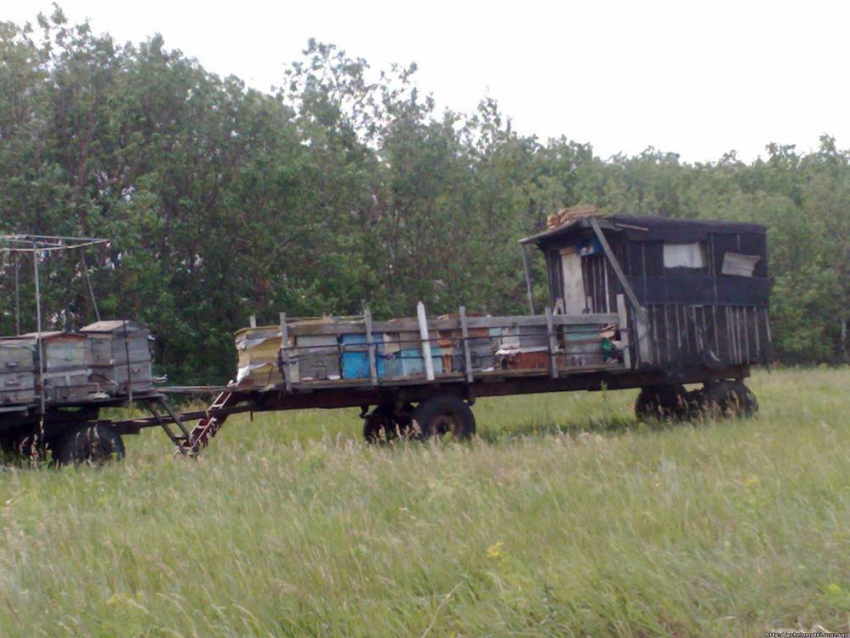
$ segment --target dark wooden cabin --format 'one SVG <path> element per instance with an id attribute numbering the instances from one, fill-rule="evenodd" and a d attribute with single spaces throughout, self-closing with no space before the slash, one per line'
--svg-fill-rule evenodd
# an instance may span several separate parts
<path id="1" fill-rule="evenodd" d="M 700 221 L 624 215 L 580 217 L 564 225 L 527 238 L 522 243 L 537 245 L 545 255 L 550 286 L 550 303 L 556 313 L 572 314 L 618 312 L 617 297 L 628 299 L 629 326 L 633 326 L 630 349 L 632 368 L 662 370 L 671 374 L 769 363 L 770 355 L 766 231 L 761 225 L 720 221 Z"/>

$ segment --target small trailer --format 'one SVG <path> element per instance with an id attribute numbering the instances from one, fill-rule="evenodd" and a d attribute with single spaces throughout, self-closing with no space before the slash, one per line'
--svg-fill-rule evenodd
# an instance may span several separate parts
<path id="1" fill-rule="evenodd" d="M 639 418 L 691 418 L 708 413 L 747 416 L 757 411 L 757 399 L 743 383 L 752 365 L 770 363 L 766 234 L 761 225 L 616 215 L 603 217 L 584 210 L 560 225 L 521 241 L 528 285 L 529 316 L 474 316 L 461 307 L 456 314 L 430 317 L 421 303 L 414 317 L 375 322 L 367 309 L 359 317 L 292 319 L 281 313 L 278 325 L 248 328 L 236 334 L 241 366 L 237 378 L 225 387 L 161 388 L 131 398 L 148 408 L 152 416 L 118 421 L 99 420 L 99 410 L 120 400 L 62 406 L 11 417 L 0 410 L 0 434 L 16 423 L 16 437 L 40 427 L 48 444 L 59 446 L 69 436 L 108 444 L 67 446 L 63 461 L 96 459 L 123 453 L 120 436 L 160 425 L 183 454 L 194 455 L 205 447 L 231 414 L 315 408 L 327 409 L 360 407 L 366 441 L 382 441 L 398 436 L 422 438 L 450 435 L 462 440 L 475 434 L 473 407 L 476 398 L 550 392 L 640 389 L 635 408 Z M 542 314 L 535 314 L 527 246 L 537 246 L 545 256 L 550 295 Z M 216 398 L 207 410 L 177 414 L 170 406 L 165 395 L 215 391 Z"/>

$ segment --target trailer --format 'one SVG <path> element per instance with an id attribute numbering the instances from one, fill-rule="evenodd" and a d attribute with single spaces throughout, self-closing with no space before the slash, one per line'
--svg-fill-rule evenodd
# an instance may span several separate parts
<path id="1" fill-rule="evenodd" d="M 477 398 L 550 392 L 640 389 L 635 408 L 638 417 L 688 419 L 707 414 L 749 416 L 758 409 L 756 398 L 744 383 L 753 365 L 770 363 L 766 234 L 761 225 L 621 215 L 601 216 L 584 208 L 579 215 L 562 215 L 563 223 L 521 241 L 527 281 L 529 314 L 518 316 L 475 316 L 461 306 L 456 314 L 431 317 L 420 303 L 415 317 L 375 322 L 367 308 L 360 316 L 303 320 L 280 315 L 277 325 L 247 328 L 236 335 L 241 348 L 257 348 L 259 359 L 246 358 L 236 379 L 225 387 L 161 387 L 144 394 L 42 408 L 35 404 L 8 413 L 0 407 L 0 441 L 40 440 L 42 445 L 59 451 L 60 462 L 97 461 L 124 454 L 120 437 L 149 427 L 162 427 L 182 455 L 198 455 L 231 415 L 240 413 L 308 409 L 360 408 L 365 440 L 374 443 L 398 437 L 423 438 L 450 436 L 462 440 L 474 435 L 476 426 L 472 409 Z M 541 313 L 536 313 L 527 249 L 530 245 L 541 249 L 546 263 L 550 295 Z M 214 392 L 216 398 L 206 410 L 178 413 L 167 400 L 170 395 Z M 150 416 L 117 421 L 100 419 L 100 409 L 130 402 L 149 410 Z"/>

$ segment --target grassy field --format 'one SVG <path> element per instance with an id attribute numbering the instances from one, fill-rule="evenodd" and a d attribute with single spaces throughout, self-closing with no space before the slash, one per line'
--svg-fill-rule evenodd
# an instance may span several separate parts
<path id="1" fill-rule="evenodd" d="M 235 636 L 762 636 L 767 629 L 823 627 L 835 631 L 850 629 L 850 369 L 759 373 L 751 382 L 763 408 L 759 419 L 674 426 L 639 424 L 630 415 L 634 392 L 575 394 L 481 400 L 475 407 L 481 437 L 469 445 L 405 445 L 378 449 L 361 444 L 356 411 L 306 412 L 231 420 L 203 457 L 195 461 L 173 458 L 165 435 L 155 430 L 128 440 L 128 460 L 105 469 L 0 470 L 0 636 L 188 637 Z"/>

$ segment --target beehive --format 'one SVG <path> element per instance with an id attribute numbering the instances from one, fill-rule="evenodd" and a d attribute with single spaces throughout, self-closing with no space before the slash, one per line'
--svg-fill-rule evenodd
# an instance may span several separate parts
<path id="1" fill-rule="evenodd" d="M 294 368 L 293 381 L 308 380 L 332 380 L 341 378 L 340 360 L 342 355 L 336 335 L 300 335 L 295 338 L 296 348 L 291 359 L 297 364 Z"/>
<path id="2" fill-rule="evenodd" d="M 235 340 L 238 358 L 238 364 L 237 383 L 242 386 L 254 386 L 263 387 L 282 383 L 283 379 L 278 367 L 278 360 L 281 343 L 280 326 L 263 326 L 257 327 L 243 328 L 236 333 Z"/>
<path id="3" fill-rule="evenodd" d="M 36 350 L 36 339 L 31 337 L 0 338 L 0 404 L 29 404 L 37 400 L 38 396 L 35 373 L 37 367 Z"/>
<path id="4" fill-rule="evenodd" d="M 87 339 L 87 360 L 91 373 L 91 382 L 95 384 L 99 390 L 111 396 L 123 395 L 148 391 L 153 387 L 150 342 L 151 337 L 149 329 L 140 323 L 122 320 L 98 321 L 85 327 L 80 331 Z"/>
<path id="5" fill-rule="evenodd" d="M 450 330 L 440 330 L 439 335 L 440 339 L 439 343 L 442 354 L 444 371 L 448 373 L 453 372 L 463 372 L 466 368 L 462 329 L 458 328 Z M 489 328 L 468 328 L 468 341 L 472 366 L 473 370 L 483 370 L 492 369 L 494 362 L 494 346 L 495 341 L 491 339 Z M 460 320 L 460 314 L 446 314 L 439 317 L 440 320 Z M 472 317 L 479 316 L 473 314 Z"/>
<path id="6" fill-rule="evenodd" d="M 43 356 L 41 383 L 46 401 L 50 403 L 74 403 L 84 401 L 97 391 L 97 386 L 90 382 L 87 352 L 87 339 L 86 335 L 55 331 L 53 332 L 31 333 L 22 336 L 36 340 L 40 337 Z"/>
<path id="7" fill-rule="evenodd" d="M 287 350 L 290 366 L 291 382 L 296 383 L 307 380 L 334 380 L 341 378 L 341 349 L 336 335 L 322 334 L 318 327 L 330 323 L 344 323 L 337 319 L 323 318 L 299 320 L 287 323 L 288 329 L 301 333 L 296 336 L 289 335 Z M 281 357 L 281 326 L 261 326 L 240 329 L 235 336 L 238 360 L 237 384 L 243 387 L 263 387 L 282 384 L 284 380 L 280 371 Z M 315 326 L 317 330 L 313 335 L 310 328 Z"/>

